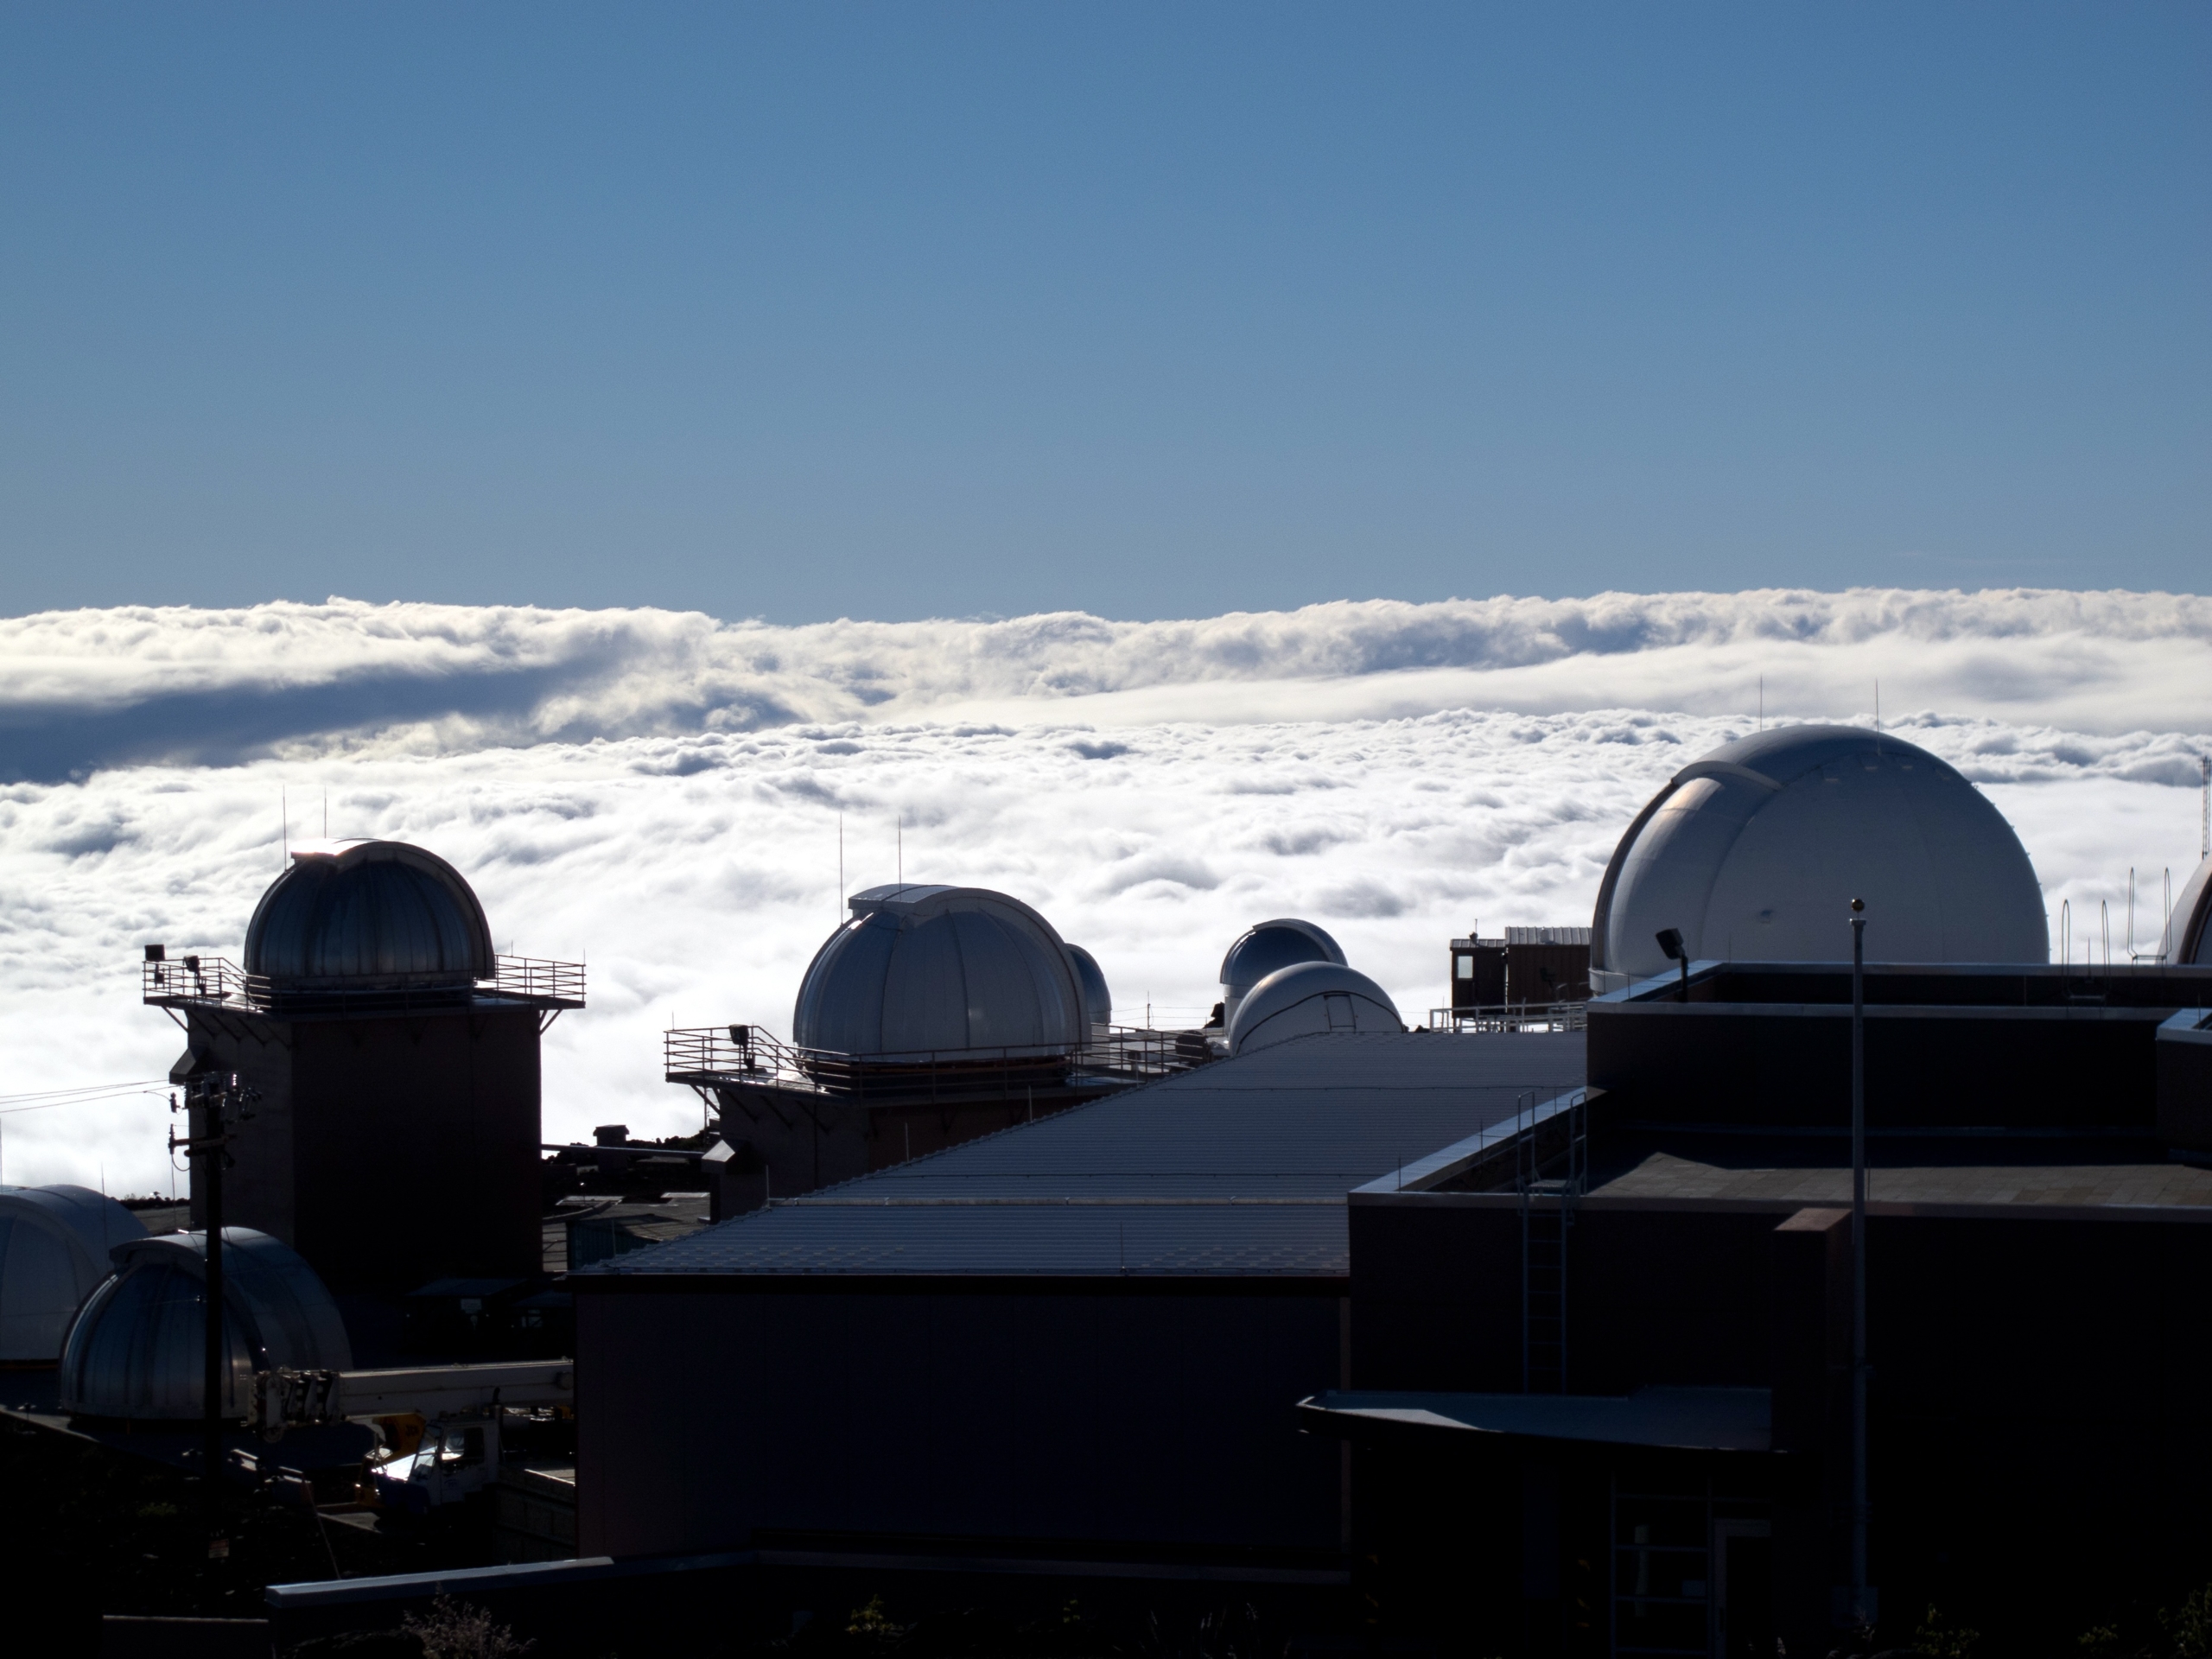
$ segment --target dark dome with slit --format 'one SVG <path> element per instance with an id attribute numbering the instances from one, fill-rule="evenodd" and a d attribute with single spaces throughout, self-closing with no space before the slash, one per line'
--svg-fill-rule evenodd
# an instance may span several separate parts
<path id="1" fill-rule="evenodd" d="M 281 989 L 466 988 L 495 973 L 492 940 L 483 910 L 466 880 L 442 859 L 408 843 L 366 839 L 325 843 L 294 851 L 290 866 L 264 893 L 247 928 L 245 969 Z"/>

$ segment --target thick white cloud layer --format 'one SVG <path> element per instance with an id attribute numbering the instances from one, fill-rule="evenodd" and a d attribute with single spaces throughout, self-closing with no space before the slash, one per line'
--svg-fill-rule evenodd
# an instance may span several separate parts
<path id="1" fill-rule="evenodd" d="M 1032 901 L 1103 963 L 1122 1020 L 1179 1021 L 1211 1003 L 1220 951 L 1245 924 L 1281 912 L 1321 920 L 1414 1019 L 1444 995 L 1443 941 L 1473 925 L 1586 921 L 1603 863 L 1635 809 L 1684 760 L 1749 727 L 1761 673 L 1770 716 L 1863 718 L 1879 671 L 1886 719 L 1981 782 L 2020 830 L 2056 910 L 2072 900 L 2078 952 L 2104 899 L 2121 950 L 2127 867 L 2146 871 L 2137 932 L 2156 932 L 2159 869 L 2195 861 L 2198 739 L 2212 719 L 2212 607 L 2198 599 L 2124 594 L 1864 593 L 1352 605 L 1179 624 L 1114 625 L 1085 617 L 780 629 L 662 613 L 583 613 L 352 605 L 60 614 L 1 623 L 0 751 L 17 781 L 0 788 L 0 1027 L 11 1092 L 159 1077 L 181 1045 L 173 1027 L 136 1000 L 140 944 L 236 955 L 252 903 L 280 863 L 280 791 L 296 838 L 329 831 L 413 839 L 454 860 L 479 887 L 502 949 L 589 961 L 592 1004 L 548 1036 L 547 1129 L 563 1139 L 613 1120 L 655 1134 L 697 1124 L 696 1102 L 658 1080 L 658 1031 L 667 1024 L 750 1020 L 785 1031 L 800 971 L 836 916 L 841 812 L 847 890 L 893 878 L 902 818 L 906 877 L 998 886 Z M 4 1179 L 166 1187 L 160 1091 L 3 1117 Z"/>
<path id="2" fill-rule="evenodd" d="M 661 611 L 583 612 L 334 601 L 227 611 L 156 609 L 54 613 L 0 621 L 0 775 L 48 780 L 113 764 L 167 760 L 214 763 L 360 746 L 444 754 L 471 747 L 847 721 L 1053 720 L 1114 725 L 1398 717 L 1469 707 L 1540 713 L 1643 707 L 1748 716 L 1759 704 L 1784 717 L 1872 710 L 1878 678 L 1887 711 L 1934 709 L 2089 732 L 2201 730 L 2212 724 L 2212 600 L 2195 596 L 2027 590 L 1976 593 L 1858 590 L 1837 595 L 1770 589 L 1735 594 L 1605 594 L 1589 599 L 1348 602 L 1186 621 L 1122 624 L 1072 613 L 998 621 L 851 622 L 788 628 Z"/>

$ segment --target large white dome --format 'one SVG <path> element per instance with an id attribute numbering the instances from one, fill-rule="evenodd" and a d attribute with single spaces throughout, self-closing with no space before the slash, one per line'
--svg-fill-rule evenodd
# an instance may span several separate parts
<path id="1" fill-rule="evenodd" d="M 1859 728 L 1802 725 L 1773 730 L 1724 745 L 1678 772 L 1635 820 L 1616 849 L 1600 888 L 1592 923 L 1592 985 L 1601 992 L 1669 969 L 1656 937 L 1662 929 L 1679 929 L 1689 957 L 1754 961 L 1835 961 L 1850 957 L 1849 900 L 1866 901 L 1868 959 L 1891 962 L 2047 963 L 2048 930 L 2039 882 L 2019 840 L 1993 805 L 1956 771 L 1924 750 L 1888 734 Z"/>
<path id="2" fill-rule="evenodd" d="M 2177 900 L 2161 950 L 2171 963 L 2212 966 L 2212 856 L 2203 860 L 2184 883 Z"/>
<path id="3" fill-rule="evenodd" d="M 862 892 L 848 900 L 852 917 L 820 948 L 802 983 L 793 1016 L 793 1041 L 800 1046 L 890 1060 L 918 1060 L 933 1052 L 979 1048 L 1014 1048 L 1050 1053 L 1072 1050 L 1086 1038 L 1086 997 L 1076 962 L 1052 925 L 1031 907 L 1005 894 L 982 889 L 936 886 L 888 886 Z"/>

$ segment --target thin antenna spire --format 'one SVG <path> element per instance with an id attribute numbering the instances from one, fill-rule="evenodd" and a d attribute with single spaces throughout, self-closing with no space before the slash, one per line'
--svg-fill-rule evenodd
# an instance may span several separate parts
<path id="1" fill-rule="evenodd" d="M 899 884 L 903 887 L 903 808 L 898 812 L 898 824 L 896 835 L 896 879 Z"/>
<path id="2" fill-rule="evenodd" d="M 283 868 L 288 859 L 289 849 L 289 819 L 288 791 L 280 785 L 280 870 Z"/>
<path id="3" fill-rule="evenodd" d="M 2201 809 L 2200 860 L 2212 855 L 2212 755 L 2200 754 L 2200 764 L 2202 798 Z"/>
<path id="4" fill-rule="evenodd" d="M 1758 680 L 1758 728 L 1761 733 L 1764 728 L 1764 677 L 1762 673 Z"/>
<path id="5" fill-rule="evenodd" d="M 1874 683 L 1874 728 L 1878 732 L 1881 727 L 1881 720 L 1879 708 L 1879 682 L 1878 677 Z"/>
<path id="6" fill-rule="evenodd" d="M 326 785 L 322 792 L 322 837 L 327 841 L 329 836 L 327 790 Z"/>
<path id="7" fill-rule="evenodd" d="M 844 915 L 845 901 L 844 845 L 842 815 L 841 810 L 838 815 L 838 893 L 836 907 L 837 917 L 841 925 Z"/>

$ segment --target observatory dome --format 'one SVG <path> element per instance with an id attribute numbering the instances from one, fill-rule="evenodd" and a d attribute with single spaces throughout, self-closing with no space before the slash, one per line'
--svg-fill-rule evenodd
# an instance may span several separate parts
<path id="1" fill-rule="evenodd" d="M 1230 1021 L 1226 1037 L 1232 1055 L 1265 1047 L 1297 1037 L 1327 1032 L 1401 1032 L 1405 1028 L 1390 998 L 1373 980 L 1338 963 L 1308 961 L 1278 969 L 1249 989 Z"/>
<path id="2" fill-rule="evenodd" d="M 978 888 L 909 885 L 872 888 L 849 899 L 851 918 L 819 949 L 803 981 L 793 1015 L 793 1040 L 798 1046 L 888 1060 L 918 1059 L 934 1052 L 984 1047 L 1065 1052 L 1084 1040 L 1087 1002 L 1076 961 L 1050 923 L 1027 906 L 1003 893 Z"/>
<path id="3" fill-rule="evenodd" d="M 2212 856 L 2203 860 L 2183 884 L 2170 921 L 2171 935 L 2162 946 L 2168 962 L 2183 964 L 2212 965 Z"/>
<path id="4" fill-rule="evenodd" d="M 1301 919 L 1284 918 L 1262 922 L 1249 929 L 1233 943 L 1222 962 L 1219 976 L 1223 995 L 1224 1027 L 1233 1023 L 1239 1004 L 1258 982 L 1282 968 L 1306 962 L 1345 965 L 1346 957 L 1333 938 L 1318 925 Z"/>
<path id="5" fill-rule="evenodd" d="M 1069 944 L 1066 948 L 1074 963 L 1082 992 L 1086 1025 L 1094 1029 L 1108 1027 L 1111 1022 L 1111 999 L 1109 988 L 1101 968 L 1090 952 L 1080 945 Z"/>
<path id="6" fill-rule="evenodd" d="M 1866 899 L 1869 958 L 1893 962 L 2042 963 L 2050 954 L 2039 880 L 2018 837 L 1994 806 L 1957 771 L 1925 751 L 1886 734 L 1847 726 L 1799 726 L 1772 730 L 1724 745 L 1679 772 L 1639 814 L 1617 847 L 1600 887 L 1592 923 L 1592 986 L 1600 993 L 1669 969 L 1656 934 L 1678 928 L 1690 957 L 1764 961 L 1834 961 L 1849 957 L 1848 900 Z"/>
<path id="7" fill-rule="evenodd" d="M 449 864 L 422 849 L 398 842 L 358 839 L 316 843 L 294 849 L 289 868 L 265 891 L 249 925 L 245 948 L 245 969 L 288 988 L 464 988 L 494 975 L 493 947 L 484 911 L 467 881 Z"/>
<path id="8" fill-rule="evenodd" d="M 36 1188 L 0 1186 L 0 1363 L 51 1363 L 60 1357 L 72 1319 L 86 1298 L 109 1274 L 111 1247 L 144 1236 L 146 1230 L 130 1211 L 112 1199 L 81 1186 L 64 1185 Z"/>
<path id="9" fill-rule="evenodd" d="M 115 1247 L 113 1273 L 96 1290 L 69 1332 L 60 1365 L 60 1404 L 70 1414 L 143 1421 L 198 1419 L 201 1414 L 206 1335 L 204 1232 L 143 1237 Z M 321 1280 L 302 1259 L 276 1239 L 248 1228 L 224 1229 L 224 1325 L 229 1357 L 222 1415 L 233 1420 L 245 1416 L 255 1370 L 273 1368 L 347 1370 L 353 1365 L 350 1345 L 342 1319 Z"/>

